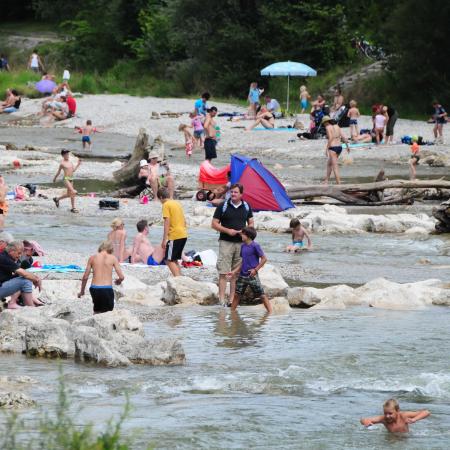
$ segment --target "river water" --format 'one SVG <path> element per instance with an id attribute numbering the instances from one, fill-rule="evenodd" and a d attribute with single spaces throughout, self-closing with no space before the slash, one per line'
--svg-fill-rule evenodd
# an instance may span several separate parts
<path id="1" fill-rule="evenodd" d="M 141 449 L 149 445 L 166 449 L 180 448 L 347 449 L 448 449 L 450 440 L 450 373 L 448 361 L 450 336 L 450 309 L 434 307 L 421 311 L 390 311 L 362 308 L 334 311 L 293 309 L 289 314 L 266 316 L 261 310 L 243 306 L 236 315 L 220 307 L 171 308 L 176 314 L 168 319 L 144 324 L 148 336 L 179 337 L 186 352 L 186 365 L 179 367 L 156 367 L 136 366 L 118 369 L 103 369 L 63 361 L 61 365 L 77 423 L 95 422 L 100 428 L 111 416 L 116 418 L 122 413 L 127 392 L 133 407 L 125 424 L 125 434 L 134 438 L 134 448 Z M 408 282 L 434 278 L 448 280 L 449 238 L 435 236 L 417 237 L 393 234 L 314 235 L 315 252 L 288 256 L 283 250 L 290 237 L 261 232 L 258 238 L 271 262 L 284 268 L 299 265 L 303 270 L 302 276 L 287 277 L 288 283 L 324 286 L 341 283 L 357 285 L 382 276 L 396 282 Z M 24 231 L 48 250 L 66 249 L 89 255 L 108 232 L 110 217 L 52 216 L 11 212 L 8 221 L 8 230 L 20 237 Z M 58 364 L 53 361 L 26 358 L 19 355 L 1 355 L 0 375 L 29 376 L 40 381 L 28 390 L 40 407 L 21 412 L 27 433 L 32 431 L 33 421 L 44 410 L 53 410 L 57 394 Z M 408 436 L 389 435 L 380 425 L 368 431 L 359 424 L 359 417 L 380 414 L 383 402 L 394 395 L 404 409 L 430 409 L 431 418 L 412 425 Z M 187 249 L 217 248 L 216 234 L 206 229 L 192 229 Z M 161 239 L 161 227 L 152 227 L 150 238 L 155 243 Z M 133 235 L 134 220 L 125 220 L 126 227 Z"/>

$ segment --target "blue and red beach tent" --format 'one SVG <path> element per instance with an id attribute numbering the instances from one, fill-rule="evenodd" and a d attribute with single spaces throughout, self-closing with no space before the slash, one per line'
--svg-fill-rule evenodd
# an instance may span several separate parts
<path id="1" fill-rule="evenodd" d="M 245 157 L 234 153 L 231 157 L 231 183 L 241 183 L 244 187 L 244 192 L 243 199 L 248 202 L 252 209 L 256 211 L 281 211 L 295 207 L 288 195 L 284 187 L 280 182 L 259 160 Z"/>

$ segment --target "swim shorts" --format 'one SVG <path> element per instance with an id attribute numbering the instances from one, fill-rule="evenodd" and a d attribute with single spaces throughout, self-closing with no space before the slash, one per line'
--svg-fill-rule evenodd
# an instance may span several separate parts
<path id="1" fill-rule="evenodd" d="M 349 124 L 350 125 L 357 125 L 358 121 L 357 123 L 357 119 L 350 119 Z"/>
<path id="2" fill-rule="evenodd" d="M 204 130 L 197 130 L 199 131 L 194 131 L 194 137 L 198 139 L 201 138 L 204 133 Z"/>
<path id="3" fill-rule="evenodd" d="M 150 255 L 147 260 L 147 265 L 152 266 L 154 266 L 165 265 L 165 264 L 164 260 L 159 263 L 156 261 L 154 259 L 152 255 Z"/>
<path id="4" fill-rule="evenodd" d="M 308 101 L 306 99 L 302 99 L 300 103 L 301 103 L 301 105 L 302 109 L 306 109 L 308 105 Z"/>
<path id="5" fill-rule="evenodd" d="M 335 152 L 337 155 L 339 157 L 342 151 L 342 146 L 333 146 L 328 148 L 330 149 L 328 150 Z"/>
<path id="6" fill-rule="evenodd" d="M 253 292 L 255 296 L 259 296 L 264 295 L 264 290 L 259 279 L 258 274 L 254 277 L 249 276 L 247 277 L 240 275 L 237 280 L 236 285 L 236 293 L 239 295 L 243 295 L 248 285 Z"/>
<path id="7" fill-rule="evenodd" d="M 419 164 L 420 156 L 418 155 L 413 155 L 412 154 L 411 159 L 416 159 L 416 164 Z"/>
<path id="8" fill-rule="evenodd" d="M 210 138 L 206 138 L 204 142 L 205 158 L 205 159 L 209 160 L 217 158 L 216 145 L 217 143 L 215 139 Z"/>
<path id="9" fill-rule="evenodd" d="M 90 136 L 82 136 L 82 141 L 83 143 L 87 142 L 85 143 L 90 143 Z"/>
<path id="10" fill-rule="evenodd" d="M 181 259 L 183 250 L 187 241 L 187 238 L 180 238 L 182 239 L 177 239 L 169 241 L 167 243 L 165 251 L 165 260 L 173 262 L 178 260 Z"/>
<path id="11" fill-rule="evenodd" d="M 302 248 L 304 245 L 303 241 L 293 241 L 293 246 L 300 248 Z"/>
<path id="12" fill-rule="evenodd" d="M 93 309 L 94 313 L 102 313 L 114 310 L 114 292 L 111 285 L 103 286 L 91 285 L 89 290 L 93 301 Z"/>

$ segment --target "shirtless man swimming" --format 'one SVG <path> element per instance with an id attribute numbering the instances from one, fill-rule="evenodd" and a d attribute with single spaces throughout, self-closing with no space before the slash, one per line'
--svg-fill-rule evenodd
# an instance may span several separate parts
<path id="1" fill-rule="evenodd" d="M 205 155 L 205 160 L 211 161 L 213 159 L 217 158 L 216 145 L 217 145 L 216 130 L 216 123 L 214 119 L 217 114 L 218 109 L 214 106 L 207 110 L 207 115 L 204 123 L 205 137 L 204 145 Z"/>
<path id="2" fill-rule="evenodd" d="M 98 253 L 89 258 L 85 272 L 82 278 L 82 283 L 78 298 L 84 297 L 86 285 L 92 270 L 93 272 L 93 279 L 89 290 L 93 301 L 93 310 L 94 314 L 102 313 L 113 310 L 114 306 L 114 292 L 112 286 L 112 273 L 114 269 L 118 277 L 115 281 L 115 285 L 120 285 L 124 279 L 123 273 L 117 259 L 113 254 L 114 249 L 113 244 L 109 241 L 105 241 L 98 247 Z"/>
<path id="3" fill-rule="evenodd" d="M 77 192 L 74 188 L 73 182 L 74 178 L 74 173 L 79 167 L 81 163 L 81 159 L 79 157 L 76 166 L 69 160 L 70 155 L 70 151 L 62 149 L 61 152 L 63 159 L 53 180 L 53 183 L 55 183 L 62 170 L 64 174 L 64 183 L 67 189 L 66 193 L 59 197 L 54 197 L 53 200 L 57 208 L 59 208 L 60 200 L 67 198 L 70 198 L 72 208 L 69 210 L 73 213 L 77 213 L 79 212 L 75 207 L 75 199 Z"/>
<path id="4" fill-rule="evenodd" d="M 424 419 L 430 415 L 429 410 L 411 411 L 400 411 L 399 403 L 394 399 L 389 399 L 383 404 L 384 415 L 367 418 L 362 418 L 360 421 L 366 428 L 378 423 L 382 423 L 389 432 L 399 432 L 403 433 L 409 431 L 409 425 L 418 421 Z"/>
<path id="5" fill-rule="evenodd" d="M 338 159 L 342 151 L 342 140 L 346 145 L 348 154 L 350 152 L 348 140 L 337 123 L 328 116 L 324 116 L 321 123 L 325 126 L 327 137 L 327 145 L 325 151 L 326 157 L 328 155 L 326 176 L 324 180 L 324 184 L 328 184 L 332 172 L 334 173 L 337 184 L 340 184 L 340 178 L 338 164 Z"/>
<path id="6" fill-rule="evenodd" d="M 136 225 L 138 232 L 134 240 L 131 255 L 131 264 L 142 263 L 149 265 L 159 265 L 164 257 L 164 249 L 160 246 L 153 247 L 148 239 L 149 229 L 148 222 L 145 220 L 140 220 Z"/>

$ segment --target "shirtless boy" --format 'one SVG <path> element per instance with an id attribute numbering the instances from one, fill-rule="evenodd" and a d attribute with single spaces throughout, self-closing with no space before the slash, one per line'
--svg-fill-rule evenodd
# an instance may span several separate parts
<path id="1" fill-rule="evenodd" d="M 74 178 L 74 173 L 79 167 L 81 163 L 81 159 L 79 157 L 76 166 L 69 160 L 70 155 L 70 151 L 62 149 L 61 154 L 63 159 L 53 180 L 54 184 L 62 171 L 63 171 L 64 177 L 64 183 L 67 189 L 66 193 L 59 197 L 54 197 L 53 200 L 57 208 L 59 208 L 60 201 L 66 198 L 70 198 L 72 208 L 69 210 L 73 213 L 77 213 L 79 212 L 75 207 L 75 199 L 77 192 L 74 188 L 73 182 Z"/>
<path id="2" fill-rule="evenodd" d="M 381 423 L 384 425 L 389 432 L 399 432 L 403 433 L 409 431 L 409 425 L 425 418 L 431 414 L 428 410 L 412 411 L 400 411 L 399 403 L 394 399 L 389 399 L 383 404 L 384 415 L 366 418 L 362 418 L 360 421 L 363 426 L 368 427 L 374 424 Z"/>
<path id="3" fill-rule="evenodd" d="M 206 135 L 204 143 L 205 156 L 205 160 L 211 161 L 213 159 L 217 158 L 216 145 L 217 147 L 216 128 L 216 123 L 214 119 L 217 114 L 218 109 L 214 106 L 207 110 L 207 115 L 204 124 L 205 135 Z"/>
<path id="4" fill-rule="evenodd" d="M 124 279 L 124 276 L 117 258 L 113 254 L 114 249 L 113 244 L 109 241 L 105 241 L 99 246 L 97 254 L 93 255 L 89 258 L 85 272 L 82 278 L 82 283 L 78 298 L 84 297 L 86 285 L 92 270 L 93 272 L 93 279 L 89 290 L 93 301 L 93 310 L 94 314 L 102 313 L 113 310 L 114 306 L 114 292 L 112 286 L 112 273 L 115 269 L 118 278 L 114 281 L 116 285 L 120 285 Z"/>
<path id="5" fill-rule="evenodd" d="M 358 108 L 357 109 L 357 105 L 356 101 L 352 100 L 351 100 L 349 104 L 350 108 L 347 114 L 347 115 L 349 119 L 350 131 L 350 135 L 352 139 L 358 136 L 359 135 L 358 124 L 358 119 L 360 116 L 360 112 Z"/>
<path id="6" fill-rule="evenodd" d="M 150 265 L 159 265 L 163 259 L 164 255 L 164 251 L 161 246 L 153 247 L 148 239 L 149 229 L 148 222 L 145 220 L 140 220 L 136 225 L 138 232 L 134 240 L 131 255 L 131 264 L 142 263 Z"/>
<path id="7" fill-rule="evenodd" d="M 312 250 L 312 242 L 310 237 L 306 229 L 301 225 L 300 221 L 296 217 L 290 221 L 290 227 L 292 231 L 292 244 L 287 246 L 286 249 L 287 252 L 297 253 L 305 249 L 304 241 L 305 237 L 307 241 L 307 250 Z"/>
<path id="8" fill-rule="evenodd" d="M 92 144 L 91 140 L 91 136 L 96 132 L 98 132 L 98 130 L 92 126 L 92 122 L 91 120 L 87 120 L 85 126 L 81 127 L 76 127 L 76 128 L 82 135 L 82 144 L 83 150 L 87 148 L 88 146 L 88 150 L 91 150 Z"/>

